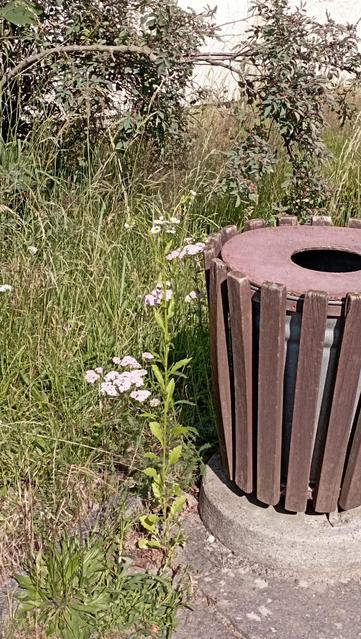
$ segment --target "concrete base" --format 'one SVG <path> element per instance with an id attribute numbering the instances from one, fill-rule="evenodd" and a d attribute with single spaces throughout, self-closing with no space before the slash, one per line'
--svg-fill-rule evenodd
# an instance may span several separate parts
<path id="1" fill-rule="evenodd" d="M 335 513 L 330 516 L 315 514 L 293 514 L 276 507 L 267 507 L 241 492 L 227 480 L 221 467 L 219 457 L 215 455 L 208 464 L 203 481 L 200 499 L 200 515 L 206 527 L 220 542 L 234 553 L 251 562 L 285 575 L 290 574 L 297 576 L 303 574 L 316 579 L 324 579 L 328 576 L 333 579 L 361 575 L 361 508 L 339 514 Z"/>

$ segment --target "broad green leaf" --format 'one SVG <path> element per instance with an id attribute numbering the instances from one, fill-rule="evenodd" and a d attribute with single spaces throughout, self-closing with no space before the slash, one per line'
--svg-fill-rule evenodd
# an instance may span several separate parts
<path id="1" fill-rule="evenodd" d="M 190 433 L 192 429 L 189 429 L 191 428 L 179 425 L 172 428 L 172 434 L 174 437 L 186 435 Z"/>
<path id="2" fill-rule="evenodd" d="M 159 476 L 155 468 L 149 467 L 143 471 L 145 475 L 154 479 L 155 480 L 159 480 Z"/>
<path id="3" fill-rule="evenodd" d="M 182 511 L 186 501 L 186 495 L 183 494 L 176 498 L 171 507 L 170 511 L 173 516 L 180 513 Z"/>
<path id="4" fill-rule="evenodd" d="M 182 450 L 182 445 L 178 445 L 170 451 L 169 456 L 169 464 L 171 465 L 175 465 L 179 460 L 181 456 Z"/>
<path id="5" fill-rule="evenodd" d="M 156 364 L 153 364 L 151 368 L 163 392 L 165 388 L 165 384 L 163 376 L 159 368 Z"/>
<path id="6" fill-rule="evenodd" d="M 25 26 L 37 24 L 37 14 L 39 11 L 37 7 L 31 3 L 27 2 L 24 0 L 14 0 L 7 3 L 0 11 L 0 16 L 12 24 L 19 26 Z"/>
<path id="7" fill-rule="evenodd" d="M 185 358 L 175 363 L 172 367 L 170 371 L 170 373 L 171 375 L 180 369 L 188 365 L 192 360 L 192 358 Z"/>
<path id="8" fill-rule="evenodd" d="M 145 515 L 140 517 L 139 520 L 144 529 L 148 530 L 150 532 L 155 532 L 156 528 L 156 524 L 158 520 L 158 516 L 153 514 L 148 514 L 150 515 Z"/>
<path id="9" fill-rule="evenodd" d="M 161 544 L 156 539 L 152 539 L 148 541 L 148 547 L 151 548 L 161 548 Z"/>
<path id="10" fill-rule="evenodd" d="M 140 539 L 139 539 L 138 543 L 138 547 L 141 549 L 147 549 L 149 547 L 148 544 L 148 540 L 144 538 Z"/>
<path id="11" fill-rule="evenodd" d="M 158 459 L 157 455 L 155 453 L 151 452 L 146 452 L 145 454 L 144 452 L 144 457 L 151 460 L 155 460 Z"/>
<path id="12" fill-rule="evenodd" d="M 157 422 L 151 422 L 150 424 L 150 428 L 151 432 L 153 435 L 160 443 L 163 447 L 163 433 L 161 425 Z"/>
<path id="13" fill-rule="evenodd" d="M 159 484 L 155 482 L 153 482 L 152 485 L 152 489 L 153 493 L 156 498 L 156 499 L 160 500 L 161 499 L 161 495 L 160 491 Z"/>

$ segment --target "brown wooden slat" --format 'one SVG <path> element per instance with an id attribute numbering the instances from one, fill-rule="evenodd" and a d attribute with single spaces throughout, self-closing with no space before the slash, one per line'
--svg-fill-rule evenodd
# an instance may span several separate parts
<path id="1" fill-rule="evenodd" d="M 227 267 L 220 259 L 214 258 L 211 263 L 210 280 L 210 294 L 209 313 L 212 373 L 221 455 L 223 465 L 229 476 L 233 480 L 233 437 L 231 393 L 227 335 L 228 329 L 227 321 L 228 311 L 227 276 Z"/>
<path id="2" fill-rule="evenodd" d="M 299 351 L 290 449 L 285 507 L 289 511 L 302 512 L 306 510 L 316 423 L 318 399 L 320 382 L 327 316 L 328 298 L 327 293 L 311 291 L 305 295 L 303 310 Z"/>
<path id="3" fill-rule="evenodd" d="M 333 226 L 332 218 L 330 216 L 322 215 L 315 215 L 317 216 L 312 216 L 311 223 L 314 226 Z"/>
<path id="4" fill-rule="evenodd" d="M 280 498 L 282 428 L 283 382 L 285 359 L 285 329 L 286 307 L 286 287 L 282 285 L 273 283 L 265 283 L 261 289 L 259 353 L 258 402 L 258 431 L 257 454 L 257 496 L 261 501 L 270 505 L 276 505 Z"/>
<path id="5" fill-rule="evenodd" d="M 347 448 L 352 422 L 361 367 L 361 341 L 360 337 L 361 317 L 361 294 L 349 294 L 346 301 L 346 314 L 344 330 L 341 346 L 332 405 L 320 478 L 318 483 L 315 504 L 315 511 L 320 512 L 332 512 L 336 510 L 338 501 Z"/>
<path id="6" fill-rule="evenodd" d="M 246 221 L 244 227 L 244 231 L 250 231 L 255 230 L 261 228 L 265 228 L 266 224 L 265 220 L 256 218 L 258 219 L 254 219 Z"/>
<path id="7" fill-rule="evenodd" d="M 298 226 L 298 220 L 297 216 L 282 215 L 278 215 L 280 216 L 277 216 L 277 226 Z"/>
<path id="8" fill-rule="evenodd" d="M 208 241 L 205 248 L 204 255 L 204 264 L 206 285 L 207 295 L 209 304 L 210 278 L 210 272 L 212 260 L 219 257 L 222 245 L 222 230 L 209 236 Z"/>
<path id="9" fill-rule="evenodd" d="M 223 248 L 224 244 L 237 234 L 238 234 L 238 230 L 236 226 L 234 225 L 230 225 L 222 229 L 221 234 L 221 242 Z"/>
<path id="10" fill-rule="evenodd" d="M 360 412 L 357 423 L 349 457 L 340 495 L 339 504 L 345 510 L 355 508 L 361 505 L 361 412 Z"/>
<path id="11" fill-rule="evenodd" d="M 252 403 L 253 399 L 252 384 L 252 309 L 251 292 L 249 280 L 238 272 L 230 272 L 228 276 L 228 289 L 233 359 L 233 369 L 235 392 L 235 427 L 234 448 L 235 482 L 244 492 L 249 493 L 253 491 L 253 426 Z"/>
<path id="12" fill-rule="evenodd" d="M 350 218 L 348 222 L 348 227 L 357 229 L 361 229 L 361 219 L 351 218 Z"/>
<path id="13" fill-rule="evenodd" d="M 220 257 L 221 250 L 224 244 L 235 235 L 238 233 L 237 227 L 234 225 L 228 226 L 213 234 L 209 236 L 204 253 L 204 263 L 207 293 L 209 299 L 209 289 L 210 267 L 212 259 Z"/>

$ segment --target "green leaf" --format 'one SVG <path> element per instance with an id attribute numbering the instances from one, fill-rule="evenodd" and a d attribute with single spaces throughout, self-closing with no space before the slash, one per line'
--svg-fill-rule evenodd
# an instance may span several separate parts
<path id="1" fill-rule="evenodd" d="M 167 312 L 168 318 L 170 320 L 174 317 L 175 313 L 175 300 L 174 295 L 170 300 Z"/>
<path id="2" fill-rule="evenodd" d="M 145 529 L 152 533 L 156 531 L 156 525 L 159 520 L 158 516 L 154 514 L 147 514 L 149 515 L 144 515 L 139 518 L 139 520 L 144 529 Z"/>
<path id="3" fill-rule="evenodd" d="M 155 311 L 154 314 L 157 325 L 160 327 L 163 333 L 165 332 L 165 328 L 163 320 L 159 311 Z"/>
<path id="4" fill-rule="evenodd" d="M 171 376 L 173 374 L 180 369 L 188 365 L 192 360 L 192 358 L 185 358 L 175 363 L 172 367 L 170 371 Z"/>
<path id="5" fill-rule="evenodd" d="M 170 511 L 173 516 L 180 513 L 182 511 L 186 501 L 186 495 L 183 494 L 176 498 L 171 507 Z"/>
<path id="6" fill-rule="evenodd" d="M 152 370 L 162 390 L 163 392 L 165 388 L 165 384 L 163 376 L 159 368 L 156 364 L 153 364 L 152 366 Z"/>
<path id="7" fill-rule="evenodd" d="M 152 484 L 152 490 L 154 495 L 156 499 L 161 500 L 161 495 L 160 488 L 158 483 L 154 481 Z"/>
<path id="8" fill-rule="evenodd" d="M 145 454 L 144 452 L 144 457 L 151 460 L 155 460 L 159 458 L 158 457 L 155 453 L 151 452 L 146 452 Z"/>
<path id="9" fill-rule="evenodd" d="M 175 388 L 175 383 L 174 379 L 171 379 L 167 386 L 166 390 L 167 396 L 167 400 L 170 400 L 173 396 Z"/>
<path id="10" fill-rule="evenodd" d="M 159 480 L 159 475 L 156 470 L 155 468 L 149 467 L 143 471 L 145 475 L 154 479 L 155 480 Z"/>
<path id="11" fill-rule="evenodd" d="M 141 549 L 147 549 L 149 547 L 148 544 L 149 543 L 147 539 L 143 538 L 138 540 L 138 547 Z"/>
<path id="12" fill-rule="evenodd" d="M 151 422 L 150 424 L 150 428 L 151 432 L 153 435 L 160 443 L 163 447 L 163 433 L 161 425 L 157 422 Z"/>
<path id="13" fill-rule="evenodd" d="M 175 465 L 179 460 L 181 456 L 182 450 L 182 445 L 178 445 L 170 451 L 169 456 L 169 464 L 171 465 Z"/>
<path id="14" fill-rule="evenodd" d="M 172 429 L 172 435 L 175 437 L 181 436 L 189 434 L 192 430 L 191 428 L 179 425 L 178 425 L 173 428 Z"/>
<path id="15" fill-rule="evenodd" d="M 161 548 L 161 544 L 156 539 L 152 539 L 148 541 L 148 547 L 151 548 L 157 548 L 157 549 Z"/>
<path id="16" fill-rule="evenodd" d="M 12 24 L 19 26 L 25 26 L 37 24 L 37 14 L 39 13 L 39 9 L 32 4 L 23 0 L 14 0 L 7 3 L 0 11 L 0 16 Z"/>

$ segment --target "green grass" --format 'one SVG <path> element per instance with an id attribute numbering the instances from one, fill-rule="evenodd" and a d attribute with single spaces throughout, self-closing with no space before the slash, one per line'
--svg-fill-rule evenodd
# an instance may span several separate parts
<path id="1" fill-rule="evenodd" d="M 235 223 L 242 227 L 245 215 L 273 217 L 271 204 L 280 190 L 281 172 L 263 186 L 259 210 L 244 212 L 234 209 L 231 202 L 219 196 L 216 188 L 224 161 L 224 152 L 232 145 L 232 119 L 211 108 L 194 113 L 190 134 L 190 146 L 187 156 L 172 163 L 155 162 L 143 149 L 132 149 L 131 161 L 122 164 L 109 141 L 73 160 L 74 171 L 59 169 L 56 157 L 61 140 L 49 137 L 45 124 L 33 132 L 32 138 L 24 144 L 11 143 L 0 148 L 0 284 L 11 284 L 13 292 L 0 294 L 0 572 L 4 579 L 18 569 L 29 555 L 35 557 L 44 539 L 56 539 L 109 497 L 117 494 L 144 493 L 144 452 L 151 447 L 145 422 L 136 411 L 124 410 L 123 404 L 104 402 L 84 380 L 85 370 L 97 366 L 110 367 L 112 356 L 130 354 L 138 357 L 143 350 L 157 349 L 157 331 L 142 299 L 157 281 L 158 269 L 153 256 L 149 231 L 153 217 L 178 211 L 182 221 L 178 233 L 179 245 L 188 235 L 199 241 L 224 224 Z M 182 422 L 199 429 L 199 444 L 216 442 L 212 409 L 208 352 L 207 312 L 183 302 L 184 296 L 202 280 L 201 268 L 186 262 L 178 277 L 175 358 L 192 356 L 190 371 L 178 391 L 179 397 L 193 403 L 182 406 Z M 359 119 L 352 131 L 326 131 L 326 142 L 336 157 L 325 166 L 325 172 L 340 185 L 330 205 L 336 223 L 344 223 L 350 215 L 360 216 L 361 129 Z M 183 483 L 190 483 L 197 461 L 192 445 L 188 453 Z M 38 249 L 34 256 L 29 250 L 32 245 Z"/>

